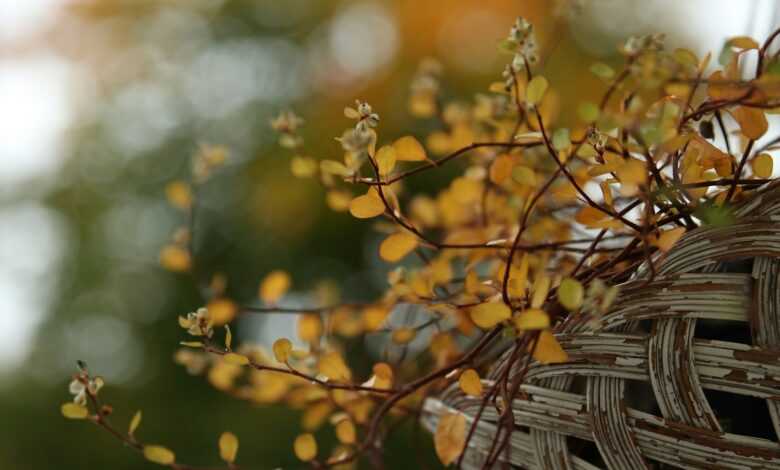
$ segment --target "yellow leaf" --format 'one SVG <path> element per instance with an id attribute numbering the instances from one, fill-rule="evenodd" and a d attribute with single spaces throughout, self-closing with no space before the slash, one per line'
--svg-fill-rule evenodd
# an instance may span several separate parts
<path id="1" fill-rule="evenodd" d="M 635 159 L 629 159 L 617 168 L 616 175 L 620 182 L 626 184 L 644 184 L 647 179 L 647 169 L 644 163 Z"/>
<path id="2" fill-rule="evenodd" d="M 235 461 L 239 445 L 239 440 L 232 432 L 223 432 L 219 439 L 218 444 L 220 456 L 225 462 L 232 463 Z"/>
<path id="3" fill-rule="evenodd" d="M 319 315 L 315 314 L 304 314 L 299 317 L 298 324 L 298 336 L 304 341 L 311 343 L 318 341 L 322 333 L 323 329 L 322 321 Z"/>
<path id="4" fill-rule="evenodd" d="M 387 175 L 392 172 L 395 166 L 396 162 L 396 156 L 395 149 L 391 146 L 382 146 L 377 152 L 376 157 L 376 161 L 380 175 L 383 176 Z"/>
<path id="5" fill-rule="evenodd" d="M 348 210 L 352 199 L 351 193 L 341 190 L 331 190 L 326 193 L 326 202 L 329 208 L 337 212 L 343 212 Z"/>
<path id="6" fill-rule="evenodd" d="M 348 177 L 353 175 L 353 171 L 349 169 L 346 165 L 338 161 L 332 160 L 324 160 L 320 162 L 320 169 L 323 173 L 338 176 L 344 177 Z"/>
<path id="7" fill-rule="evenodd" d="M 318 165 L 315 159 L 308 157 L 296 156 L 291 159 L 291 173 L 298 178 L 306 178 L 314 176 L 316 174 Z"/>
<path id="8" fill-rule="evenodd" d="M 232 346 L 232 333 L 229 327 L 230 326 L 226 324 L 224 327 L 226 331 L 225 338 L 225 345 L 226 349 L 230 350 Z"/>
<path id="9" fill-rule="evenodd" d="M 510 295 L 515 298 L 520 298 L 525 297 L 529 266 L 529 256 L 527 252 L 522 255 L 520 262 L 520 266 L 518 267 L 512 266 L 509 277 L 508 290 Z"/>
<path id="10" fill-rule="evenodd" d="M 170 450 L 165 447 L 157 445 L 146 445 L 143 449 L 143 454 L 146 459 L 154 463 L 162 465 L 169 465 L 175 462 L 175 454 Z"/>
<path id="11" fill-rule="evenodd" d="M 303 461 L 309 461 L 314 459 L 317 454 L 317 443 L 313 435 L 309 433 L 298 435 L 294 442 L 294 452 L 297 458 Z"/>
<path id="12" fill-rule="evenodd" d="M 512 156 L 507 154 L 503 154 L 496 157 L 490 167 L 489 176 L 491 181 L 495 184 L 499 185 L 512 175 L 512 170 L 514 163 Z"/>
<path id="13" fill-rule="evenodd" d="M 526 101 L 531 105 L 536 105 L 541 102 L 548 87 L 548 82 L 545 77 L 538 75 L 533 78 L 528 84 L 526 88 Z"/>
<path id="14" fill-rule="evenodd" d="M 192 204 L 192 196 L 190 186 L 186 183 L 182 181 L 172 181 L 166 185 L 165 191 L 167 199 L 171 205 L 179 209 L 186 210 L 190 208 Z"/>
<path id="15" fill-rule="evenodd" d="M 727 42 L 728 45 L 739 49 L 759 49 L 759 44 L 755 40 L 747 36 L 739 36 L 730 38 Z"/>
<path id="16" fill-rule="evenodd" d="M 750 139 L 756 140 L 765 134 L 768 128 L 768 123 L 764 112 L 762 109 L 743 106 L 739 106 L 731 110 L 732 115 L 739 125 L 743 134 Z"/>
<path id="17" fill-rule="evenodd" d="M 214 326 L 220 326 L 228 323 L 233 320 L 238 310 L 238 305 L 230 299 L 224 298 L 218 298 L 210 301 L 206 306 L 211 320 Z"/>
<path id="18" fill-rule="evenodd" d="M 539 333 L 539 337 L 533 355 L 534 359 L 544 364 L 567 362 L 568 356 L 550 330 L 544 330 Z"/>
<path id="19" fill-rule="evenodd" d="M 568 310 L 573 311 L 577 309 L 582 305 L 584 297 L 584 290 L 582 284 L 577 280 L 573 278 L 566 278 L 561 281 L 557 291 L 558 300 L 561 305 Z"/>
<path id="20" fill-rule="evenodd" d="M 551 281 L 549 276 L 543 274 L 537 276 L 532 287 L 532 291 L 531 308 L 541 308 L 546 300 L 549 290 Z"/>
<path id="21" fill-rule="evenodd" d="M 380 245 L 379 250 L 379 254 L 382 259 L 389 262 L 396 262 L 400 260 L 417 247 L 418 243 L 417 237 L 411 233 L 407 232 L 402 232 L 389 235 Z"/>
<path id="22" fill-rule="evenodd" d="M 761 153 L 752 160 L 751 165 L 754 175 L 759 178 L 770 178 L 773 173 L 773 160 L 772 156 L 766 153 Z"/>
<path id="23" fill-rule="evenodd" d="M 364 309 L 362 316 L 364 328 L 368 331 L 377 331 L 384 323 L 389 314 L 389 310 L 387 308 L 380 306 L 371 306 Z"/>
<path id="24" fill-rule="evenodd" d="M 354 217 L 362 219 L 375 217 L 385 212 L 385 206 L 383 202 L 379 197 L 372 194 L 366 194 L 355 198 L 350 202 L 349 207 L 350 212 Z"/>
<path id="25" fill-rule="evenodd" d="M 452 181 L 450 188 L 453 199 L 460 204 L 467 204 L 476 202 L 481 199 L 482 195 L 483 186 L 481 182 L 471 178 L 465 177 L 458 177 Z"/>
<path id="26" fill-rule="evenodd" d="M 304 430 L 311 431 L 318 429 L 333 410 L 333 405 L 327 401 L 320 401 L 307 407 L 304 412 L 301 421 L 301 425 Z"/>
<path id="27" fill-rule="evenodd" d="M 653 244 L 658 247 L 661 251 L 665 252 L 669 251 L 672 247 L 683 235 L 687 230 L 683 227 L 679 227 L 664 231 L 663 231 L 657 239 Z"/>
<path id="28" fill-rule="evenodd" d="M 188 272 L 191 266 L 191 258 L 188 250 L 187 249 L 177 245 L 169 244 L 162 248 L 159 255 L 159 260 L 162 267 L 173 272 Z"/>
<path id="29" fill-rule="evenodd" d="M 602 221 L 608 217 L 608 215 L 597 209 L 591 206 L 584 206 L 575 216 L 575 220 L 579 223 L 588 226 L 593 226 L 598 223 Z"/>
<path id="30" fill-rule="evenodd" d="M 341 355 L 337 352 L 334 351 L 323 354 L 320 358 L 318 367 L 320 372 L 331 380 L 345 382 L 351 380 L 351 372 Z"/>
<path id="31" fill-rule="evenodd" d="M 471 308 L 470 315 L 473 322 L 481 328 L 488 329 L 510 318 L 511 314 L 511 310 L 503 302 L 490 302 L 488 303 L 484 303 Z"/>
<path id="32" fill-rule="evenodd" d="M 281 338 L 276 340 L 273 344 L 272 348 L 276 360 L 282 363 L 286 363 L 292 350 L 292 344 L 290 340 L 285 338 Z"/>
<path id="33" fill-rule="evenodd" d="M 416 336 L 416 332 L 413 328 L 407 327 L 401 327 L 394 330 L 392 334 L 392 341 L 397 344 L 406 344 L 412 341 Z"/>
<path id="34" fill-rule="evenodd" d="M 72 402 L 68 402 L 61 405 L 61 412 L 63 416 L 69 419 L 84 419 L 88 416 L 89 412 L 87 407 Z"/>
<path id="35" fill-rule="evenodd" d="M 434 93 L 426 92 L 422 92 L 420 93 L 416 93 L 410 97 L 408 104 L 410 114 L 419 118 L 426 118 L 434 116 L 437 108 L 436 103 L 436 98 Z"/>
<path id="36" fill-rule="evenodd" d="M 400 138 L 394 142 L 392 146 L 395 151 L 396 159 L 400 161 L 424 161 L 427 157 L 424 148 L 416 138 L 412 136 L 406 136 Z"/>
<path id="37" fill-rule="evenodd" d="M 434 437 L 435 451 L 441 462 L 446 466 L 456 461 L 464 449 L 466 437 L 466 419 L 461 413 L 447 413 L 440 417 Z"/>
<path id="38" fill-rule="evenodd" d="M 246 365 L 250 362 L 248 357 L 240 354 L 230 352 L 225 354 L 223 358 L 227 363 L 237 365 Z"/>
<path id="39" fill-rule="evenodd" d="M 422 195 L 418 195 L 413 198 L 410 204 L 410 212 L 414 219 L 422 225 L 426 227 L 433 227 L 437 225 L 439 219 L 437 206 L 435 201 L 429 197 Z"/>
<path id="40" fill-rule="evenodd" d="M 513 168 L 511 173 L 512 179 L 518 183 L 525 186 L 534 186 L 537 184 L 537 180 L 536 173 L 532 169 L 525 166 L 517 166 Z"/>
<path id="41" fill-rule="evenodd" d="M 130 423 L 128 433 L 129 435 L 133 435 L 135 431 L 136 431 L 140 424 L 142 419 L 142 414 L 141 410 L 138 410 L 134 415 Z"/>
<path id="42" fill-rule="evenodd" d="M 482 395 L 483 387 L 478 373 L 473 369 L 467 369 L 459 376 L 459 385 L 462 391 L 468 395 L 478 397 Z"/>
<path id="43" fill-rule="evenodd" d="M 291 279 L 289 274 L 280 270 L 275 270 L 268 274 L 261 282 L 259 290 L 259 295 L 262 300 L 267 303 L 275 303 L 284 296 L 290 287 L 291 283 Z"/>
<path id="44" fill-rule="evenodd" d="M 390 365 L 386 363 L 378 363 L 373 366 L 373 372 L 375 377 L 374 384 L 373 383 L 374 388 L 386 389 L 390 389 L 392 387 L 393 379 L 393 371 Z"/>
<path id="45" fill-rule="evenodd" d="M 352 421 L 348 419 L 343 419 L 337 423 L 335 429 L 337 438 L 341 443 L 346 444 L 351 444 L 355 443 L 356 439 L 356 432 L 355 427 Z"/>
<path id="46" fill-rule="evenodd" d="M 536 330 L 548 328 L 550 324 L 550 319 L 548 314 L 542 310 L 537 308 L 531 308 L 522 312 L 514 317 L 513 321 L 516 328 L 521 331 L 532 330 Z"/>

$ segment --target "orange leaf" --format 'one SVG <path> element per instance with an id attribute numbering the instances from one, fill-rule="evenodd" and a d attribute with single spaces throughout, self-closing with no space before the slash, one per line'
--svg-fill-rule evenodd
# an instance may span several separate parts
<path id="1" fill-rule="evenodd" d="M 434 436 L 434 441 L 436 453 L 442 463 L 446 466 L 454 462 L 460 455 L 463 451 L 465 445 L 466 433 L 466 419 L 461 413 L 449 413 L 441 416 Z"/>
<path id="2" fill-rule="evenodd" d="M 754 108 L 742 106 L 739 106 L 731 110 L 731 113 L 734 118 L 739 124 L 743 134 L 750 139 L 756 140 L 765 134 L 768 129 L 768 123 L 764 111 L 758 108 Z"/>
<path id="3" fill-rule="evenodd" d="M 585 206 L 576 214 L 575 219 L 578 223 L 588 226 L 592 226 L 598 222 L 602 221 L 608 217 L 608 215 L 601 211 L 591 206 Z"/>
<path id="4" fill-rule="evenodd" d="M 661 251 L 665 252 L 669 251 L 672 247 L 682 236 L 686 230 L 684 227 L 678 227 L 673 229 L 667 230 L 661 233 L 659 237 L 655 240 L 653 244 L 658 247 Z"/>
<path id="5" fill-rule="evenodd" d="M 393 234 L 386 238 L 380 245 L 379 250 L 379 254 L 382 259 L 389 262 L 396 262 L 400 260 L 416 248 L 418 244 L 418 240 L 416 236 L 408 232 L 402 232 Z"/>
<path id="6" fill-rule="evenodd" d="M 467 369 L 459 376 L 459 385 L 462 391 L 468 395 L 477 397 L 482 395 L 483 387 L 478 373 L 473 369 Z"/>
<path id="7" fill-rule="evenodd" d="M 773 173 L 773 160 L 772 156 L 766 153 L 762 153 L 757 156 L 751 161 L 751 166 L 753 170 L 754 175 L 759 178 L 770 178 Z"/>
<path id="8" fill-rule="evenodd" d="M 567 362 L 568 356 L 550 330 L 544 330 L 539 333 L 539 337 L 535 348 L 533 354 L 534 359 L 544 364 Z"/>

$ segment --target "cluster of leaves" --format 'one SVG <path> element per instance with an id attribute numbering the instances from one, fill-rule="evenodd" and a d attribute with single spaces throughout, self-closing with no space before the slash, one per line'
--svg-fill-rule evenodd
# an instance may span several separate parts
<path id="1" fill-rule="evenodd" d="M 561 103 L 543 72 L 533 28 L 520 18 L 501 47 L 512 55 L 502 78 L 469 102 L 446 100 L 441 91 L 442 67 L 435 60 L 424 61 L 412 81 L 409 110 L 413 116 L 437 123 L 437 130 L 426 136 L 382 137 L 379 115 L 364 101 L 343 112 L 354 123 L 338 138 L 344 158 L 318 160 L 304 154 L 303 119 L 287 111 L 272 122 L 281 146 L 290 152 L 293 175 L 313 180 L 325 187 L 328 207 L 372 224 L 384 236 L 377 255 L 392 265 L 384 294 L 371 302 L 336 302 L 302 308 L 285 307 L 283 299 L 293 284 L 290 274 L 274 270 L 259 282 L 258 295 L 263 307 L 242 306 L 224 296 L 226 277 L 215 273 L 203 290 L 207 306 L 178 320 L 192 338 L 175 356 L 192 373 L 204 373 L 215 387 L 239 399 L 260 403 L 283 403 L 302 410 L 302 433 L 291 446 L 296 456 L 316 467 L 350 467 L 362 454 L 375 458 L 393 421 L 415 419 L 425 398 L 457 380 L 463 393 L 482 398 L 482 408 L 495 407 L 509 431 L 492 447 L 487 467 L 504 451 L 513 423 L 511 408 L 500 406 L 517 393 L 530 362 L 557 363 L 569 360 L 553 332 L 566 321 L 598 323 L 618 295 L 617 284 L 630 278 L 642 264 L 654 275 L 654 265 L 685 232 L 713 220 L 728 221 L 729 206 L 769 179 L 773 173 L 771 152 L 780 137 L 756 145 L 768 130 L 766 114 L 780 108 L 780 62 L 767 52 L 778 31 L 762 45 L 746 37 L 731 38 L 719 54 L 720 67 L 706 76 L 711 60 L 684 49 L 666 50 L 660 36 L 633 37 L 620 48 L 625 60 L 620 71 L 598 62 L 590 71 L 605 82 L 600 102 L 566 103 L 578 110 L 579 123 L 570 129 L 555 126 Z M 239 314 L 285 313 L 298 314 L 298 341 L 279 338 L 270 350 L 245 343 L 234 349 L 229 325 Z M 172 182 L 167 191 L 171 204 L 191 215 L 197 188 L 225 158 L 225 149 L 204 146 L 196 156 L 192 182 Z M 457 462 L 475 429 L 461 414 L 442 416 L 434 439 L 437 453 L 445 465 Z M 344 350 L 347 340 L 370 334 L 385 334 L 388 348 L 403 352 L 376 362 L 367 376 L 356 375 Z M 92 415 L 84 404 L 66 405 L 65 416 L 91 419 L 159 463 L 182 468 L 167 451 L 137 443 L 132 431 L 121 436 L 110 428 L 84 373 L 78 376 L 93 404 Z M 184 226 L 161 252 L 162 265 L 202 279 L 191 252 L 191 230 Z M 407 178 L 459 163 L 462 171 L 435 194 L 414 194 L 404 190 Z M 484 353 L 501 342 L 511 350 L 510 363 L 492 376 Z M 388 321 L 398 307 L 411 305 L 427 318 L 422 323 L 401 325 Z M 328 451 L 319 448 L 313 432 L 328 424 L 340 443 Z M 409 361 L 407 353 L 412 342 L 423 343 L 426 361 Z M 224 435 L 223 456 L 231 466 L 238 441 Z M 755 71 L 745 71 L 746 56 L 757 58 Z"/>

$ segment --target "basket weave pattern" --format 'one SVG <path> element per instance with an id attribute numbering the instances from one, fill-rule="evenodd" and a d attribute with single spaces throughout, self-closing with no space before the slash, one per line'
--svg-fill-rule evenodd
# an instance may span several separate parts
<path id="1" fill-rule="evenodd" d="M 780 445 L 777 440 L 725 433 L 703 390 L 712 390 L 765 399 L 775 434 L 780 437 L 780 185 L 770 185 L 737 208 L 737 223 L 724 227 L 703 227 L 687 233 L 669 253 L 655 259 L 656 275 L 648 284 L 648 273 L 641 269 L 633 280 L 622 285 L 618 299 L 597 327 L 574 314 L 556 327 L 556 335 L 570 357 L 568 363 L 544 365 L 532 362 L 519 395 L 511 403 L 515 421 L 509 452 L 502 452 L 498 462 L 528 469 L 595 469 L 600 468 L 576 453 L 575 439 L 594 442 L 606 467 L 615 470 L 654 468 L 727 469 L 780 469 Z M 429 430 L 434 430 L 441 413 L 457 411 L 465 413 L 469 427 L 483 400 L 463 395 L 455 383 L 438 397 L 426 400 L 422 421 Z M 480 468 L 498 431 L 496 409 L 490 405 L 485 408 L 464 457 L 464 468 Z M 697 322 L 714 321 L 727 325 L 747 321 L 753 344 L 696 337 Z M 633 406 L 626 388 L 634 380 L 651 386 L 657 414 Z M 495 364 L 483 385 L 491 386 L 507 367 L 508 350 Z M 728 262 L 750 259 L 752 270 L 734 273 Z M 520 373 L 520 365 L 509 376 Z"/>

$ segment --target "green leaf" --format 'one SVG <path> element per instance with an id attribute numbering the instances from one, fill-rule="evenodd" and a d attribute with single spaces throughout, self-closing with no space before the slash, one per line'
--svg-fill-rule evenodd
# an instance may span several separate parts
<path id="1" fill-rule="evenodd" d="M 526 90 L 526 100 L 529 105 L 537 106 L 540 103 L 548 87 L 548 81 L 542 76 L 535 76 L 528 84 Z"/>
<path id="2" fill-rule="evenodd" d="M 615 74 L 614 70 L 608 65 L 602 62 L 598 62 L 593 64 L 590 68 L 591 72 L 598 77 L 603 79 L 608 80 L 613 78 Z"/>
<path id="3" fill-rule="evenodd" d="M 569 148 L 571 144 L 569 128 L 558 128 L 553 134 L 552 138 L 552 142 L 553 146 L 556 150 L 561 151 L 565 150 Z"/>
<path id="4" fill-rule="evenodd" d="M 580 119 L 587 123 L 591 123 L 596 121 L 598 119 L 600 112 L 598 108 L 594 103 L 590 102 L 582 102 L 578 107 L 578 115 Z"/>

